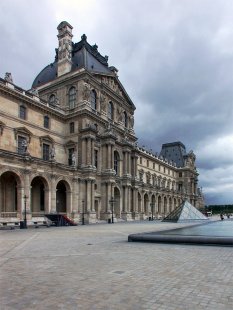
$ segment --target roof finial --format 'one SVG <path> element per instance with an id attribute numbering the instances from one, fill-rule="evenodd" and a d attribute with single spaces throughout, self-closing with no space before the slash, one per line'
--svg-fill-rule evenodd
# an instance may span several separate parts
<path id="1" fill-rule="evenodd" d="M 86 41 L 87 39 L 87 37 L 84 33 L 81 37 L 82 41 Z"/>

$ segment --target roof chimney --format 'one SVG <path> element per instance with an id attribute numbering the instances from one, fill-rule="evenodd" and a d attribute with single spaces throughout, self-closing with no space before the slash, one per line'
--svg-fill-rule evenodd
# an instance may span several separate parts
<path id="1" fill-rule="evenodd" d="M 72 36 L 73 38 L 72 31 L 73 28 L 68 22 L 64 21 L 59 24 L 57 28 L 58 32 L 58 36 L 57 34 L 59 44 L 58 51 L 58 66 L 57 75 L 58 77 L 71 71 L 72 63 L 71 61 L 72 57 Z"/>

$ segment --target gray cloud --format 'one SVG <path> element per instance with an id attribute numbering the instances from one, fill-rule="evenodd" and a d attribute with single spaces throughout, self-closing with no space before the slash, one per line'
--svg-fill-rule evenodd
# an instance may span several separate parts
<path id="1" fill-rule="evenodd" d="M 188 0 L 145 0 L 125 0 L 123 5 L 121 1 L 112 0 L 84 1 L 73 0 L 67 1 L 57 0 L 56 5 L 51 1 L 26 1 L 9 0 L 0 3 L 1 48 L 0 53 L 0 75 L 3 76 L 6 71 L 12 72 L 16 84 L 25 88 L 30 88 L 32 81 L 42 68 L 53 61 L 57 45 L 56 28 L 60 21 L 66 20 L 73 25 L 74 41 L 78 41 L 82 34 L 86 33 L 90 44 L 98 43 L 100 53 L 109 55 L 109 64 L 119 68 L 119 77 L 137 107 L 135 118 L 135 129 L 140 142 L 159 152 L 162 143 L 180 140 L 197 154 L 197 163 L 200 169 L 200 180 L 208 203 L 232 203 L 233 171 L 233 161 L 231 148 L 233 133 L 233 86 L 233 2 L 225 0 Z"/>

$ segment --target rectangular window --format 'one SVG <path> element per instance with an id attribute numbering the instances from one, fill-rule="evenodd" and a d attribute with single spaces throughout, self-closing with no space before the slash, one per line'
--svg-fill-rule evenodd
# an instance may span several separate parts
<path id="1" fill-rule="evenodd" d="M 70 125 L 70 133 L 74 133 L 75 129 L 74 131 L 75 127 L 74 124 L 75 126 L 74 122 L 72 122 L 68 125 Z"/>
<path id="2" fill-rule="evenodd" d="M 49 154 L 50 152 L 50 145 L 46 144 L 43 143 L 43 160 L 47 160 L 47 162 L 50 158 Z"/>
<path id="3" fill-rule="evenodd" d="M 19 117 L 24 120 L 26 120 L 26 107 L 21 105 L 19 109 Z"/>
<path id="4" fill-rule="evenodd" d="M 142 164 L 142 157 L 140 157 L 140 164 Z"/>
<path id="5" fill-rule="evenodd" d="M 27 144 L 26 138 L 21 136 L 18 136 L 18 154 L 25 154 L 25 148 Z"/>
<path id="6" fill-rule="evenodd" d="M 147 167 L 149 167 L 149 160 L 147 160 Z"/>
<path id="7" fill-rule="evenodd" d="M 68 148 L 68 165 L 71 166 L 72 166 L 73 162 L 72 161 L 72 156 L 74 152 L 74 148 L 70 148 L 69 150 Z"/>
<path id="8" fill-rule="evenodd" d="M 50 121 L 49 123 L 49 117 L 48 116 L 44 116 L 44 128 L 45 128 L 49 129 L 49 125 Z"/>
<path id="9" fill-rule="evenodd" d="M 94 160 L 95 164 L 94 164 L 97 169 L 98 167 L 98 150 L 94 150 Z"/>
<path id="10" fill-rule="evenodd" d="M 153 169 L 155 169 L 155 163 L 153 163 Z"/>

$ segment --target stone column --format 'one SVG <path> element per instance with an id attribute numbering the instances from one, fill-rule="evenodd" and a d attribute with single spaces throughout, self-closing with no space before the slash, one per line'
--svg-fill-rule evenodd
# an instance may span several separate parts
<path id="1" fill-rule="evenodd" d="M 95 191 L 94 187 L 95 185 L 94 180 L 92 180 L 91 183 L 91 211 L 94 212 L 95 212 L 95 197 L 94 195 Z"/>
<path id="2" fill-rule="evenodd" d="M 51 175 L 51 211 L 52 213 L 57 211 L 56 208 L 56 179 L 55 175 Z"/>
<path id="3" fill-rule="evenodd" d="M 78 188 L 79 186 L 78 179 L 79 178 L 75 177 L 73 179 L 73 188 L 72 207 L 73 207 L 72 210 L 73 213 L 77 213 L 78 212 L 78 208 L 79 194 Z"/>
<path id="4" fill-rule="evenodd" d="M 91 208 L 91 182 L 92 181 L 88 180 L 86 182 L 86 198 L 87 196 L 86 204 L 87 212 L 90 212 Z"/>
<path id="5" fill-rule="evenodd" d="M 109 169 L 113 168 L 111 166 L 111 146 L 112 145 L 108 144 L 108 152 L 107 156 L 108 166 L 107 168 Z"/>
<path id="6" fill-rule="evenodd" d="M 91 138 L 87 138 L 87 151 L 86 149 L 87 164 L 88 166 L 92 165 L 91 159 L 92 155 L 91 142 Z"/>
<path id="7" fill-rule="evenodd" d="M 84 166 L 86 165 L 86 138 L 82 138 L 82 161 L 81 165 Z"/>

